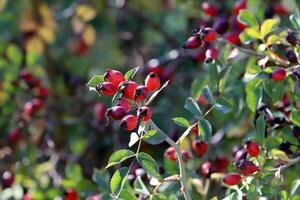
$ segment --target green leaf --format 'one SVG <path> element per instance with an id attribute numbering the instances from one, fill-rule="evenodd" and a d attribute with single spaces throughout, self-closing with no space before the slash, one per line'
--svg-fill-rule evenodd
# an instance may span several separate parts
<path id="1" fill-rule="evenodd" d="M 140 152 L 137 157 L 139 163 L 146 172 L 148 174 L 153 177 L 158 178 L 160 177 L 160 174 L 159 174 L 157 165 L 155 161 L 149 154 L 142 152 Z"/>
<path id="2" fill-rule="evenodd" d="M 120 192 L 121 192 L 126 181 L 126 178 L 128 174 L 129 170 L 127 167 L 124 167 L 117 170 L 116 170 L 111 179 L 110 184 L 111 191 L 114 195 L 119 196 Z"/>
<path id="3" fill-rule="evenodd" d="M 132 191 L 133 190 L 125 190 L 121 191 L 121 192 L 119 196 L 119 199 L 122 200 L 138 200 L 138 199 L 134 194 Z M 105 200 L 104 198 L 101 199 Z M 108 199 L 110 200 L 110 198 Z"/>
<path id="4" fill-rule="evenodd" d="M 213 105 L 215 102 L 215 101 L 211 92 L 208 85 L 207 85 L 202 89 L 202 93 L 207 101 L 211 104 Z"/>
<path id="5" fill-rule="evenodd" d="M 274 30 L 278 25 L 279 24 L 279 20 L 277 19 L 268 19 L 264 21 L 261 26 L 260 31 L 261 34 L 263 38 L 268 34 Z"/>
<path id="6" fill-rule="evenodd" d="M 204 76 L 201 77 L 196 79 L 192 82 L 191 89 L 191 95 L 193 98 L 197 98 L 201 95 L 202 91 L 202 89 L 205 85 L 207 81 L 205 77 L 204 79 Z"/>
<path id="7" fill-rule="evenodd" d="M 147 195 L 147 196 L 151 194 L 150 193 L 145 185 L 142 180 L 140 176 L 138 176 L 134 182 L 134 189 L 139 193 L 141 193 Z"/>
<path id="8" fill-rule="evenodd" d="M 262 92 L 262 88 L 261 90 L 260 85 L 262 81 L 259 79 L 254 79 L 247 83 L 246 88 L 246 101 L 249 108 L 252 112 L 256 112 L 255 111 L 261 98 Z"/>
<path id="9" fill-rule="evenodd" d="M 19 67 L 20 63 L 21 64 L 23 56 L 22 52 L 19 47 L 14 44 L 9 44 L 6 51 L 6 54 L 8 58 L 14 65 Z"/>
<path id="10" fill-rule="evenodd" d="M 67 178 L 72 180 L 74 182 L 79 182 L 83 178 L 82 174 L 82 170 L 79 164 L 73 163 L 68 163 L 66 166 L 65 170 L 66 176 Z"/>
<path id="11" fill-rule="evenodd" d="M 298 7 L 297 9 L 295 9 L 294 13 L 292 15 L 291 14 L 289 18 L 291 22 L 295 29 L 296 29 L 300 30 L 300 13 Z"/>
<path id="12" fill-rule="evenodd" d="M 218 99 L 216 104 L 214 106 L 215 109 L 225 114 L 226 114 L 232 111 L 232 106 L 228 100 L 222 97 Z"/>
<path id="13" fill-rule="evenodd" d="M 188 120 L 184 119 L 186 118 L 180 117 L 176 117 L 172 119 L 174 122 L 180 126 L 187 127 L 189 127 L 189 123 Z"/>
<path id="14" fill-rule="evenodd" d="M 126 81 L 131 80 L 135 75 L 139 69 L 139 67 L 135 67 L 137 68 L 134 68 L 126 72 L 126 74 L 124 76 Z"/>
<path id="15" fill-rule="evenodd" d="M 163 134 L 153 129 L 154 130 L 150 130 L 143 135 L 143 140 L 148 143 L 154 145 L 160 144 L 161 143 L 166 139 L 166 135 Z"/>
<path id="16" fill-rule="evenodd" d="M 200 134 L 202 138 L 205 142 L 209 142 L 210 139 L 212 135 L 212 129 L 211 125 L 209 121 L 205 119 L 200 119 L 198 125 L 200 132 Z"/>
<path id="17" fill-rule="evenodd" d="M 109 189 L 108 186 L 109 177 L 106 171 L 104 170 L 94 169 L 94 170 L 93 174 L 92 179 L 97 185 L 101 190 L 107 190 Z"/>
<path id="18" fill-rule="evenodd" d="M 253 28 L 246 28 L 243 32 L 249 36 L 250 38 L 255 39 L 261 39 L 261 35 L 259 31 L 257 29 Z"/>
<path id="19" fill-rule="evenodd" d="M 277 159 L 288 162 L 289 160 L 290 162 L 290 159 L 286 154 L 284 151 L 277 149 L 272 149 L 271 151 L 271 155 L 275 158 L 273 159 Z"/>
<path id="20" fill-rule="evenodd" d="M 201 117 L 202 113 L 198 104 L 193 98 L 190 97 L 186 99 L 185 102 L 184 108 L 191 112 L 192 114 L 196 116 Z"/>
<path id="21" fill-rule="evenodd" d="M 241 32 L 243 33 L 240 33 L 239 37 L 242 43 L 247 44 L 251 43 L 250 42 L 254 40 L 253 38 L 249 36 L 246 32 Z"/>
<path id="22" fill-rule="evenodd" d="M 300 126 L 300 110 L 293 110 L 291 114 L 291 119 L 294 124 L 298 126 Z"/>
<path id="23" fill-rule="evenodd" d="M 119 150 L 113 153 L 110 157 L 107 165 L 106 168 L 108 168 L 114 165 L 121 163 L 127 159 L 134 156 L 136 154 L 133 151 L 125 149 L 121 149 L 123 150 Z"/>
<path id="24" fill-rule="evenodd" d="M 259 142 L 260 145 L 265 146 L 264 143 L 265 145 L 265 130 L 266 126 L 265 122 L 265 118 L 264 114 L 261 114 L 258 118 L 256 122 L 257 138 Z"/>
<path id="25" fill-rule="evenodd" d="M 102 75 L 96 75 L 94 76 L 93 76 L 87 84 L 87 86 L 91 87 L 95 87 L 99 84 L 103 82 L 104 82 L 104 76 Z"/>
<path id="26" fill-rule="evenodd" d="M 232 67 L 230 66 L 227 70 L 225 74 L 222 79 L 221 78 L 218 85 L 219 87 L 219 92 L 222 93 L 224 92 L 226 84 L 230 75 L 230 74 Z"/>
<path id="27" fill-rule="evenodd" d="M 150 200 L 167 200 L 167 197 L 164 195 L 160 193 L 159 194 L 155 194 L 150 196 Z"/>
<path id="28" fill-rule="evenodd" d="M 238 19 L 239 21 L 244 24 L 250 27 L 256 28 L 260 27 L 259 26 L 258 22 L 254 14 L 252 13 L 248 10 L 242 10 L 239 12 Z"/>
<path id="29" fill-rule="evenodd" d="M 297 179 L 296 181 L 295 179 L 291 185 L 291 187 L 290 196 L 299 195 L 300 197 L 300 179 Z"/>

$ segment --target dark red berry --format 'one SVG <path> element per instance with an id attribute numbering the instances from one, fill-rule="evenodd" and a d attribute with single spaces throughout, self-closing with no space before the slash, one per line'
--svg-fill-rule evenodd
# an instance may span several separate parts
<path id="1" fill-rule="evenodd" d="M 217 59 L 219 54 L 217 49 L 213 48 L 211 48 L 207 50 L 206 53 L 206 61 L 209 62 L 213 60 L 216 60 Z"/>
<path id="2" fill-rule="evenodd" d="M 197 36 L 192 36 L 190 37 L 189 37 L 187 41 L 185 43 L 183 47 L 183 48 L 190 49 L 199 48 L 197 47 L 201 46 L 202 42 L 200 38 Z"/>
<path id="3" fill-rule="evenodd" d="M 15 180 L 15 178 L 14 174 L 10 171 L 4 171 L 1 178 L 2 182 L 4 188 L 8 188 L 12 186 Z"/>
<path id="4" fill-rule="evenodd" d="M 69 190 L 68 188 L 65 192 L 65 200 L 77 200 L 78 198 L 78 194 L 76 190 L 74 189 L 69 188 Z"/>
<path id="5" fill-rule="evenodd" d="M 32 102 L 26 102 L 23 107 L 23 115 L 26 117 L 31 117 L 34 113 L 34 108 Z"/>
<path id="6" fill-rule="evenodd" d="M 189 152 L 188 151 L 183 149 L 184 150 L 181 150 L 182 157 L 183 161 L 187 161 L 190 160 L 191 156 Z"/>
<path id="7" fill-rule="evenodd" d="M 258 144 L 254 141 L 247 141 L 246 143 L 246 147 L 247 153 L 254 157 L 257 157 L 259 153 L 260 150 Z"/>
<path id="8" fill-rule="evenodd" d="M 208 145 L 203 141 L 199 140 L 196 140 L 192 142 L 192 146 L 193 150 L 197 155 L 202 156 L 206 154 L 204 153 L 206 153 L 208 149 Z"/>
<path id="9" fill-rule="evenodd" d="M 104 75 L 104 77 L 105 81 L 110 82 L 117 88 L 121 82 L 125 81 L 125 77 L 124 76 L 120 71 L 116 70 L 107 69 Z"/>
<path id="10" fill-rule="evenodd" d="M 283 68 L 279 68 L 275 70 L 274 70 L 271 75 L 271 79 L 275 81 L 281 81 L 285 79 L 286 75 L 286 70 Z"/>
<path id="11" fill-rule="evenodd" d="M 38 86 L 38 97 L 42 99 L 46 99 L 49 95 L 49 91 L 48 88 L 40 86 L 39 88 Z"/>
<path id="12" fill-rule="evenodd" d="M 114 95 L 117 91 L 117 87 L 113 86 L 115 85 L 110 82 L 104 82 L 102 83 L 98 85 L 97 85 L 95 89 L 97 90 L 97 92 L 101 93 L 106 96 L 110 96 Z"/>
<path id="13" fill-rule="evenodd" d="M 100 102 L 99 102 L 95 104 L 94 109 L 94 115 L 95 119 L 99 122 L 102 122 L 104 120 L 106 111 L 106 107 L 104 103 Z"/>
<path id="14" fill-rule="evenodd" d="M 216 169 L 219 172 L 223 172 L 227 170 L 227 168 L 229 165 L 230 164 L 228 158 L 222 155 L 220 156 L 218 156 L 215 161 Z"/>
<path id="15" fill-rule="evenodd" d="M 202 5 L 202 9 L 205 14 L 211 17 L 215 17 L 217 14 L 218 10 L 216 6 L 208 2 L 203 2 Z"/>
<path id="16" fill-rule="evenodd" d="M 121 98 L 117 101 L 116 106 L 121 106 L 128 112 L 129 112 L 131 108 L 131 104 L 126 100 L 122 98 Z"/>
<path id="17" fill-rule="evenodd" d="M 288 31 L 287 37 L 286 38 L 287 42 L 288 42 L 293 46 L 297 45 L 298 41 L 297 40 L 296 33 L 292 31 Z"/>
<path id="18" fill-rule="evenodd" d="M 143 101 L 143 100 L 148 98 L 149 94 L 149 91 L 147 87 L 143 85 L 139 86 L 138 86 L 135 91 L 134 95 L 134 99 L 137 101 Z"/>
<path id="19" fill-rule="evenodd" d="M 74 40 L 73 41 L 71 45 L 71 51 L 76 55 L 81 56 L 85 55 L 88 51 L 89 49 L 89 45 L 82 39 L 84 38 L 79 37 L 81 38 L 77 38 Z"/>
<path id="20" fill-rule="evenodd" d="M 34 112 L 36 112 L 40 110 L 44 105 L 44 101 L 38 98 L 34 98 L 36 99 L 32 99 L 31 101 L 33 108 Z"/>
<path id="21" fill-rule="evenodd" d="M 292 63 L 298 63 L 298 59 L 297 56 L 293 50 L 290 49 L 285 51 L 285 55 L 288 61 L 290 61 Z"/>
<path id="22" fill-rule="evenodd" d="M 241 174 L 247 175 L 251 175 L 260 170 L 259 169 L 252 161 L 244 160 L 244 159 L 239 162 L 238 162 L 236 166 L 238 170 L 239 170 Z"/>
<path id="23" fill-rule="evenodd" d="M 192 127 L 191 132 L 195 135 L 199 135 L 199 128 L 198 123 Z"/>
<path id="24" fill-rule="evenodd" d="M 160 77 L 161 77 L 162 74 L 164 70 L 158 59 L 152 59 L 147 63 L 148 71 L 149 73 L 153 72 L 154 73 Z"/>
<path id="25" fill-rule="evenodd" d="M 215 21 L 213 25 L 213 29 L 219 34 L 223 34 L 228 30 L 229 26 L 228 18 L 225 16 L 221 16 L 219 17 L 218 17 Z"/>
<path id="26" fill-rule="evenodd" d="M 241 175 L 240 175 L 236 173 L 229 173 L 231 174 L 226 174 L 223 180 L 224 183 L 228 185 L 238 185 L 241 181 L 242 178 Z"/>
<path id="27" fill-rule="evenodd" d="M 107 110 L 106 114 L 108 115 L 106 116 L 111 116 L 113 119 L 118 120 L 123 118 L 127 113 L 127 111 L 123 108 L 125 107 L 119 106 L 115 106 Z"/>
<path id="28" fill-rule="evenodd" d="M 146 78 L 145 81 L 145 85 L 148 89 L 149 91 L 153 91 L 157 90 L 160 86 L 160 80 L 158 76 L 154 73 L 150 73 Z"/>
<path id="29" fill-rule="evenodd" d="M 152 115 L 152 111 L 149 107 L 145 106 L 144 106 L 140 108 L 139 107 L 137 114 L 138 119 L 142 121 L 147 121 L 151 119 Z"/>
<path id="30" fill-rule="evenodd" d="M 168 148 L 167 148 L 164 154 L 164 156 L 173 161 L 176 161 L 177 160 L 175 148 L 174 147 L 170 147 Z"/>
<path id="31" fill-rule="evenodd" d="M 19 77 L 24 80 L 24 81 L 29 82 L 32 80 L 33 80 L 33 76 L 31 72 L 27 71 L 26 69 L 22 69 L 19 74 Z"/>
<path id="32" fill-rule="evenodd" d="M 234 5 L 233 10 L 233 14 L 238 15 L 240 10 L 248 8 L 247 7 L 247 0 L 238 0 Z"/>
<path id="33" fill-rule="evenodd" d="M 19 129 L 21 128 L 15 128 L 11 129 L 8 133 L 8 137 L 10 141 L 10 142 L 15 143 L 21 138 L 22 134 L 21 130 Z"/>
<path id="34" fill-rule="evenodd" d="M 136 128 L 137 124 L 137 117 L 133 115 L 126 115 L 126 116 L 122 118 L 120 125 L 123 129 L 127 131 L 131 131 Z"/>
<path id="35" fill-rule="evenodd" d="M 278 3 L 274 5 L 274 12 L 278 15 L 283 16 L 288 14 L 288 11 L 284 5 L 280 3 Z"/>
<path id="36" fill-rule="evenodd" d="M 229 32 L 225 33 L 223 37 L 224 37 L 224 39 L 236 45 L 240 43 L 239 32 Z"/>
<path id="37" fill-rule="evenodd" d="M 129 99 L 134 100 L 134 95 L 135 91 L 138 86 L 139 85 L 135 82 L 131 81 L 124 81 L 126 82 L 121 82 L 119 86 L 120 90 L 124 96 L 124 97 Z"/>
<path id="38" fill-rule="evenodd" d="M 201 172 L 203 176 L 208 177 L 212 174 L 211 173 L 215 172 L 215 168 L 214 163 L 211 162 L 211 161 L 208 161 L 204 162 L 201 166 Z"/>
<path id="39" fill-rule="evenodd" d="M 205 28 L 201 33 L 201 37 L 202 37 L 204 42 L 212 42 L 216 40 L 217 38 L 217 32 L 211 28 Z"/>

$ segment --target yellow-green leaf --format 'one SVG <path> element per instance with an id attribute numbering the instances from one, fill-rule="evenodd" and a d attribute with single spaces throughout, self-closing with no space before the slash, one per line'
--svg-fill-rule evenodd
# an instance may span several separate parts
<path id="1" fill-rule="evenodd" d="M 268 19 L 266 20 L 265 20 L 261 26 L 260 32 L 262 36 L 263 37 L 264 37 L 275 29 L 279 23 L 279 20 L 277 19 Z"/>

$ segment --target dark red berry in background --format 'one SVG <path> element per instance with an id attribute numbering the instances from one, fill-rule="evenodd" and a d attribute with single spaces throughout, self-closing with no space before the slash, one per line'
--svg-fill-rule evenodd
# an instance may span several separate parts
<path id="1" fill-rule="evenodd" d="M 224 183 L 228 185 L 237 185 L 241 182 L 242 178 L 240 174 L 234 173 L 229 173 L 231 174 L 226 174 L 223 180 Z"/>
<path id="2" fill-rule="evenodd" d="M 226 171 L 230 163 L 228 158 L 226 156 L 222 155 L 221 155 L 217 157 L 215 161 L 216 168 L 218 172 L 222 172 Z"/>
<path id="3" fill-rule="evenodd" d="M 170 147 L 168 148 L 167 148 L 164 154 L 164 156 L 173 161 L 176 161 L 177 160 L 175 148 L 174 147 Z"/>
<path id="4" fill-rule="evenodd" d="M 88 51 L 89 49 L 89 45 L 83 40 L 84 39 L 80 37 L 75 39 L 74 38 L 73 42 L 72 42 L 70 47 L 72 52 L 76 55 L 81 56 L 85 55 Z"/>
<path id="5" fill-rule="evenodd" d="M 237 163 L 244 159 L 246 159 L 247 155 L 247 151 L 244 149 L 240 149 L 242 150 L 237 151 L 234 156 L 234 162 Z"/>
<path id="6" fill-rule="evenodd" d="M 292 31 L 288 31 L 287 37 L 286 38 L 287 42 L 288 42 L 293 46 L 297 45 L 298 41 L 297 38 L 296 33 Z"/>
<path id="7" fill-rule="evenodd" d="M 218 17 L 215 21 L 213 25 L 213 29 L 219 34 L 223 34 L 228 30 L 229 26 L 228 18 L 225 16 L 221 16 L 219 17 Z"/>
<path id="8" fill-rule="evenodd" d="M 193 150 L 197 155 L 202 156 L 206 154 L 204 153 L 206 153 L 208 149 L 208 145 L 203 141 L 199 140 L 196 140 L 192 142 L 192 146 Z"/>
<path id="9" fill-rule="evenodd" d="M 199 135 L 199 128 L 198 123 L 192 127 L 191 132 L 195 135 Z"/>
<path id="10" fill-rule="evenodd" d="M 206 49 L 202 48 L 198 51 L 192 56 L 195 61 L 201 63 L 205 61 L 205 53 Z"/>
<path id="11" fill-rule="evenodd" d="M 19 74 L 19 77 L 24 80 L 24 81 L 29 82 L 33 80 L 33 76 L 31 72 L 27 71 L 26 69 L 22 69 Z"/>
<path id="12" fill-rule="evenodd" d="M 120 83 L 119 88 L 124 96 L 124 97 L 129 99 L 134 100 L 134 95 L 135 91 L 138 86 L 139 85 L 135 82 L 131 81 L 128 81 Z"/>
<path id="13" fill-rule="evenodd" d="M 223 37 L 224 37 L 225 40 L 229 41 L 229 42 L 234 44 L 237 45 L 240 43 L 239 32 L 228 32 L 226 33 L 225 33 Z"/>
<path id="14" fill-rule="evenodd" d="M 137 114 L 138 119 L 142 121 L 147 121 L 151 119 L 152 115 L 152 111 L 149 107 L 145 106 L 144 106 L 140 108 L 139 107 Z"/>
<path id="15" fill-rule="evenodd" d="M 34 112 L 35 112 L 41 109 L 44 105 L 44 101 L 38 98 L 33 99 L 31 101 L 33 106 Z"/>
<path id="16" fill-rule="evenodd" d="M 95 121 L 101 122 L 105 119 L 106 107 L 104 103 L 100 102 L 99 102 L 95 104 L 94 109 L 94 118 L 97 120 Z"/>
<path id="17" fill-rule="evenodd" d="M 278 4 L 275 4 L 273 8 L 275 13 L 278 15 L 283 16 L 288 14 L 288 11 L 284 5 L 280 3 L 276 3 Z"/>
<path id="18" fill-rule="evenodd" d="M 102 83 L 98 85 L 97 85 L 95 89 L 97 90 L 97 92 L 101 93 L 106 96 L 110 96 L 114 95 L 117 91 L 117 87 L 113 86 L 115 85 L 109 82 L 104 82 Z"/>
<path id="19" fill-rule="evenodd" d="M 116 104 L 116 106 L 120 106 L 124 108 L 127 112 L 129 112 L 131 108 L 131 104 L 126 100 L 122 98 L 118 99 L 118 100 Z"/>
<path id="20" fill-rule="evenodd" d="M 205 28 L 202 32 L 201 30 L 201 34 L 200 32 L 202 38 L 204 42 L 212 42 L 216 40 L 218 35 L 217 36 L 217 32 L 211 28 Z"/>
<path id="21" fill-rule="evenodd" d="M 248 26 L 244 24 L 239 21 L 237 16 L 235 16 L 230 20 L 232 20 L 231 25 L 232 23 L 231 27 L 232 25 L 232 31 L 236 31 L 238 32 L 242 31 L 248 27 Z"/>
<path id="22" fill-rule="evenodd" d="M 260 170 L 259 169 L 252 161 L 244 160 L 244 159 L 239 162 L 238 162 L 236 166 L 238 170 L 239 170 L 241 174 L 247 175 L 251 175 Z"/>
<path id="23" fill-rule="evenodd" d="M 123 129 L 127 131 L 131 131 L 136 128 L 137 124 L 137 117 L 133 115 L 125 115 L 127 116 L 123 117 L 120 123 L 120 125 Z"/>
<path id="24" fill-rule="evenodd" d="M 31 117 L 34 113 L 34 108 L 32 102 L 26 102 L 23 107 L 23 115 L 26 117 Z"/>
<path id="25" fill-rule="evenodd" d="M 293 136 L 297 138 L 299 138 L 300 136 L 300 127 L 296 126 L 294 126 L 293 129 L 292 133 L 293 131 Z"/>
<path id="26" fill-rule="evenodd" d="M 38 86 L 38 97 L 44 99 L 45 99 L 49 96 L 49 92 L 48 88 L 40 86 L 39 88 Z"/>
<path id="27" fill-rule="evenodd" d="M 149 91 L 147 87 L 143 85 L 139 86 L 138 86 L 135 91 L 134 95 L 134 99 L 137 101 L 142 101 L 148 98 L 149 94 Z"/>
<path id="28" fill-rule="evenodd" d="M 8 134 L 8 139 L 9 137 L 10 142 L 15 143 L 19 141 L 22 135 L 22 133 L 20 129 L 18 128 L 14 128 L 10 130 Z"/>
<path id="29" fill-rule="evenodd" d="M 158 76 L 159 75 L 154 74 L 156 73 L 151 73 L 146 77 L 145 81 L 145 85 L 148 89 L 149 91 L 153 91 L 157 90 L 160 86 L 160 80 Z"/>
<path id="30" fill-rule="evenodd" d="M 121 106 L 115 106 L 107 110 L 106 114 L 108 115 L 106 116 L 109 116 L 116 120 L 122 119 L 127 113 L 127 111 Z"/>
<path id="31" fill-rule="evenodd" d="M 203 176 L 208 177 L 212 174 L 211 173 L 215 172 L 215 167 L 214 163 L 211 162 L 211 161 L 208 161 L 204 162 L 201 166 L 201 172 Z"/>
<path id="32" fill-rule="evenodd" d="M 201 46 L 202 42 L 200 38 L 197 36 L 193 36 L 189 37 L 185 43 L 184 42 L 183 48 L 190 49 L 199 48 L 197 47 Z"/>
<path id="33" fill-rule="evenodd" d="M 285 51 L 285 55 L 288 61 L 290 61 L 292 63 L 298 63 L 298 59 L 297 56 L 293 50 L 290 49 Z"/>
<path id="34" fill-rule="evenodd" d="M 15 178 L 14 174 L 10 171 L 6 170 L 8 171 L 4 171 L 1 177 L 1 181 L 4 188 L 8 188 L 12 186 L 15 180 Z"/>
<path id="35" fill-rule="evenodd" d="M 158 59 L 151 59 L 147 64 L 148 71 L 149 73 L 153 72 L 154 73 L 160 77 L 161 77 L 162 74 L 164 70 L 162 65 L 160 65 L 160 63 Z"/>
<path id="36" fill-rule="evenodd" d="M 247 141 L 246 143 L 246 147 L 247 153 L 254 157 L 257 157 L 260 151 L 258 144 L 254 141 Z"/>
<path id="37" fill-rule="evenodd" d="M 191 156 L 189 152 L 188 151 L 183 149 L 184 150 L 181 150 L 182 157 L 183 161 L 187 161 L 190 160 Z"/>
<path id="38" fill-rule="evenodd" d="M 205 56 L 206 54 L 206 61 L 209 62 L 213 60 L 216 60 L 217 59 L 219 54 L 217 49 L 213 48 L 211 48 L 207 50 Z"/>
<path id="39" fill-rule="evenodd" d="M 247 0 L 237 0 L 234 5 L 233 10 L 233 14 L 238 15 L 240 10 L 248 8 L 247 7 Z"/>
<path id="40" fill-rule="evenodd" d="M 217 15 L 218 11 L 218 10 L 216 6 L 208 2 L 203 2 L 202 5 L 202 9 L 205 14 L 211 17 L 215 17 Z"/>
<path id="41" fill-rule="evenodd" d="M 106 71 L 104 75 L 104 80 L 108 82 L 110 82 L 117 88 L 121 82 L 125 81 L 125 77 L 124 76 L 120 71 L 116 70 L 113 70 L 110 69 L 106 70 Z"/>
<path id="42" fill-rule="evenodd" d="M 271 79 L 275 81 L 281 81 L 285 79 L 286 75 L 286 70 L 283 68 L 279 68 L 275 70 L 274 70 L 271 75 Z"/>
<path id="43" fill-rule="evenodd" d="M 76 190 L 72 189 L 67 189 L 65 192 L 65 198 L 63 199 L 68 200 L 77 200 L 78 198 L 78 194 Z"/>

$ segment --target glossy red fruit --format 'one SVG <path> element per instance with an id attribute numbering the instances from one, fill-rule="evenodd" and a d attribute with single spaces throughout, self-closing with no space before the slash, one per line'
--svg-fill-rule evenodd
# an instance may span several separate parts
<path id="1" fill-rule="evenodd" d="M 12 186 L 15 180 L 15 178 L 14 174 L 10 171 L 4 171 L 1 178 L 2 183 L 4 188 L 8 188 Z"/>
<path id="2" fill-rule="evenodd" d="M 183 161 L 187 161 L 190 160 L 191 156 L 189 152 L 188 151 L 183 149 L 184 150 L 181 150 L 182 157 Z"/>
<path id="3" fill-rule="evenodd" d="M 106 70 L 106 71 L 104 75 L 104 80 L 108 82 L 110 82 L 117 88 L 121 82 L 125 81 L 125 77 L 124 76 L 120 71 L 116 70 L 113 70 L 110 69 Z"/>
<path id="4" fill-rule="evenodd" d="M 106 116 L 111 116 L 113 119 L 118 120 L 123 118 L 127 113 L 127 111 L 121 106 L 115 106 L 107 110 L 106 114 L 108 115 Z"/>
<path id="5" fill-rule="evenodd" d="M 33 108 L 34 112 L 36 112 L 40 110 L 44 105 L 44 101 L 38 98 L 34 98 L 36 99 L 32 99 L 31 101 Z"/>
<path id="6" fill-rule="evenodd" d="M 147 63 L 148 71 L 149 73 L 153 72 L 154 73 L 160 77 L 161 77 L 162 74 L 164 70 L 162 65 L 160 63 L 158 59 L 152 59 Z"/>
<path id="7" fill-rule="evenodd" d="M 233 14 L 238 15 L 240 10 L 248 8 L 247 7 L 247 0 L 239 0 L 235 2 L 233 9 Z"/>
<path id="8" fill-rule="evenodd" d="M 126 100 L 122 98 L 118 99 L 118 100 L 116 104 L 116 106 L 121 106 L 128 112 L 129 112 L 131 108 L 131 104 Z"/>
<path id="9" fill-rule="evenodd" d="M 76 190 L 74 189 L 69 188 L 69 190 L 68 188 L 65 192 L 65 198 L 63 199 L 68 200 L 77 200 L 78 198 L 78 194 Z"/>
<path id="10" fill-rule="evenodd" d="M 142 121 L 147 121 L 151 119 L 152 115 L 152 111 L 149 107 L 145 106 L 144 106 L 140 108 L 139 107 L 137 114 L 138 119 Z"/>
<path id="11" fill-rule="evenodd" d="M 48 88 L 40 86 L 39 88 L 38 86 L 38 97 L 42 99 L 46 99 L 49 95 L 49 91 Z"/>
<path id="12" fill-rule="evenodd" d="M 124 97 L 129 99 L 134 100 L 134 97 L 135 91 L 138 86 L 139 85 L 135 82 L 131 81 L 124 81 L 126 82 L 121 82 L 119 86 L 120 91 L 121 91 L 124 96 Z"/>
<path id="13" fill-rule="evenodd" d="M 117 87 L 113 86 L 115 85 L 110 82 L 104 82 L 102 83 L 98 85 L 97 85 L 95 89 L 97 90 L 97 92 L 101 93 L 106 96 L 110 96 L 114 95 L 117 91 Z"/>
<path id="14" fill-rule="evenodd" d="M 221 155 L 217 157 L 215 161 L 217 171 L 219 172 L 223 172 L 226 171 L 230 163 L 227 157 L 222 155 Z"/>
<path id="15" fill-rule="evenodd" d="M 225 33 L 223 37 L 224 37 L 225 40 L 229 41 L 229 42 L 234 44 L 237 45 L 240 43 L 239 32 L 228 32 L 226 33 Z"/>
<path id="16" fill-rule="evenodd" d="M 205 61 L 205 53 L 206 49 L 201 49 L 193 55 L 193 57 L 197 63 L 198 62 L 201 63 Z"/>
<path id="17" fill-rule="evenodd" d="M 14 128 L 10 130 L 8 134 L 8 139 L 9 137 L 10 142 L 15 143 L 21 138 L 22 134 L 21 129 L 19 128 Z"/>
<path id="18" fill-rule="evenodd" d="M 192 146 L 193 150 L 197 155 L 202 156 L 206 154 L 204 153 L 206 153 L 208 149 L 208 145 L 203 141 L 199 140 L 196 140 L 192 142 Z"/>
<path id="19" fill-rule="evenodd" d="M 33 78 L 33 77 L 32 73 L 25 69 L 22 69 L 19 74 L 19 77 L 24 80 L 24 81 L 29 82 L 34 79 Z"/>
<path id="20" fill-rule="evenodd" d="M 229 173 L 231 174 L 226 174 L 223 180 L 224 183 L 228 185 L 237 185 L 241 182 L 242 178 L 240 174 L 234 173 Z"/>
<path id="21" fill-rule="evenodd" d="M 198 123 L 192 127 L 191 132 L 195 135 L 199 135 L 199 128 Z"/>
<path id="22" fill-rule="evenodd" d="M 249 154 L 254 157 L 257 157 L 260 151 L 258 144 L 254 141 L 247 141 L 246 144 L 246 149 L 248 153 Z"/>
<path id="23" fill-rule="evenodd" d="M 160 80 L 158 76 L 159 75 L 154 74 L 156 73 L 151 73 L 146 77 L 145 81 L 145 85 L 148 89 L 149 91 L 153 91 L 157 90 L 160 86 Z"/>
<path id="24" fill-rule="evenodd" d="M 202 5 L 202 9 L 205 14 L 211 17 L 215 17 L 217 14 L 218 10 L 216 6 L 208 2 L 203 2 Z"/>
<path id="25" fill-rule="evenodd" d="M 236 166 L 238 170 L 239 170 L 241 174 L 247 175 L 251 175 L 254 174 L 254 173 L 259 171 L 259 169 L 252 161 L 244 160 L 240 160 L 242 161 L 238 162 Z"/>
<path id="26" fill-rule="evenodd" d="M 209 61 L 207 62 L 217 59 L 219 54 L 217 49 L 213 48 L 211 48 L 207 50 L 206 53 L 206 61 Z"/>
<path id="27" fill-rule="evenodd" d="M 271 75 L 271 79 L 275 81 L 281 81 L 285 79 L 286 77 L 286 70 L 283 68 L 279 68 L 275 70 L 274 70 Z"/>
<path id="28" fill-rule="evenodd" d="M 201 172 L 203 176 L 208 177 L 215 171 L 215 168 L 214 163 L 211 162 L 211 161 L 207 161 L 203 163 L 201 167 Z"/>
<path id="29" fill-rule="evenodd" d="M 184 42 L 183 48 L 190 49 L 199 48 L 197 47 L 201 46 L 202 42 L 200 38 L 197 36 L 193 36 L 189 37 L 185 43 Z"/>
<path id="30" fill-rule="evenodd" d="M 217 34 L 217 33 L 214 29 L 210 28 L 205 28 L 202 32 L 201 34 L 203 38 L 203 41 L 206 42 L 212 42 L 216 40 L 218 35 Z"/>
<path id="31" fill-rule="evenodd" d="M 134 94 L 134 99 L 137 101 L 142 101 L 148 98 L 149 94 L 149 91 L 147 87 L 143 85 L 141 85 L 137 87 Z"/>
<path id="32" fill-rule="evenodd" d="M 99 102 L 95 104 L 94 109 L 94 116 L 96 120 L 96 121 L 100 122 L 104 121 L 105 118 L 106 108 L 105 104 L 101 102 Z"/>
<path id="33" fill-rule="evenodd" d="M 167 148 L 164 154 L 164 156 L 168 158 L 173 161 L 176 161 L 177 159 L 176 155 L 176 151 L 174 147 L 170 147 L 168 148 Z"/>
<path id="34" fill-rule="evenodd" d="M 126 115 L 126 116 L 122 118 L 120 125 L 123 129 L 127 131 L 131 131 L 136 128 L 137 124 L 138 121 L 136 116 L 132 115 Z"/>

